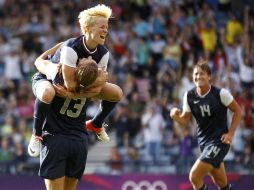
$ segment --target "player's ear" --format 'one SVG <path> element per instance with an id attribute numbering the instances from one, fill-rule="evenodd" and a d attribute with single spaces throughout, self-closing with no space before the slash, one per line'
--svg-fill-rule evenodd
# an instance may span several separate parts
<path id="1" fill-rule="evenodd" d="M 85 33 L 89 33 L 89 28 L 91 28 L 87 25 L 85 25 L 83 29 L 84 29 Z"/>
<path id="2" fill-rule="evenodd" d="M 208 80 L 211 81 L 211 75 L 208 75 Z"/>

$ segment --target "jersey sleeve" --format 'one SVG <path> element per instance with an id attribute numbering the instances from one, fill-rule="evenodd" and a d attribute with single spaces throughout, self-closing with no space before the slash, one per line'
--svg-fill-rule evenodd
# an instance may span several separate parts
<path id="1" fill-rule="evenodd" d="M 227 90 L 223 88 L 222 88 L 220 92 L 220 98 L 223 105 L 228 106 L 231 102 L 232 104 L 232 102 L 234 99 L 230 92 Z"/>
<path id="2" fill-rule="evenodd" d="M 191 110 L 187 100 L 187 92 L 185 92 L 183 99 L 183 112 L 191 112 Z"/>
<path id="3" fill-rule="evenodd" d="M 109 57 L 109 52 L 107 52 L 102 58 L 98 64 L 98 67 L 105 71 L 107 70 L 107 68 Z"/>
<path id="4" fill-rule="evenodd" d="M 71 48 L 67 46 L 64 46 L 61 51 L 60 59 L 60 63 L 61 63 L 68 66 L 76 68 L 76 64 L 78 59 L 78 56 L 76 52 Z"/>

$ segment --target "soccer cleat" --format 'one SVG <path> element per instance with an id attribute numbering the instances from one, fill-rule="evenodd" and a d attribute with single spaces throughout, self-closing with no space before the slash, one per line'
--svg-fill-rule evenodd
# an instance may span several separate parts
<path id="1" fill-rule="evenodd" d="M 227 186 L 223 188 L 219 189 L 222 190 L 233 190 L 232 185 L 231 184 L 227 184 Z"/>
<path id="2" fill-rule="evenodd" d="M 38 157 L 40 153 L 40 149 L 42 138 L 43 137 L 33 135 L 32 136 L 29 143 L 28 148 L 28 154 L 32 157 Z"/>
<path id="3" fill-rule="evenodd" d="M 86 129 L 89 131 L 95 132 L 96 136 L 97 136 L 98 140 L 105 142 L 110 141 L 110 139 L 108 135 L 105 130 L 105 127 L 109 126 L 108 125 L 104 123 L 103 123 L 101 128 L 98 128 L 94 127 L 92 120 L 88 120 L 87 122 L 86 120 Z"/>
<path id="4" fill-rule="evenodd" d="M 206 185 L 204 185 L 204 190 L 208 190 L 208 186 Z"/>

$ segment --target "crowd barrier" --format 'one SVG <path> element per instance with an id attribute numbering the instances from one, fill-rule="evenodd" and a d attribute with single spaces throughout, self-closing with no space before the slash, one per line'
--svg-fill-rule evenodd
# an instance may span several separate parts
<path id="1" fill-rule="evenodd" d="M 77 190 L 192 190 L 191 185 L 188 180 L 188 175 L 169 175 L 135 174 L 113 175 L 105 175 L 85 174 L 82 178 L 78 186 Z M 44 182 L 40 177 L 36 176 L 0 176 L 0 190 L 45 190 Z M 234 189 L 239 190 L 254 190 L 254 175 L 229 174 L 228 176 L 230 183 L 234 184 Z M 209 187 L 209 190 L 217 190 L 217 188 L 213 185 L 211 180 L 207 177 L 205 180 Z"/>

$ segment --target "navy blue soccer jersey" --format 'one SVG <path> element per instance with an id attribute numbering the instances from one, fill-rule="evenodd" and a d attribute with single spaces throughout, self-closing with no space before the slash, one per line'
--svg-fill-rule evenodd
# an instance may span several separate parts
<path id="1" fill-rule="evenodd" d="M 51 58 L 51 61 L 55 63 L 61 63 L 75 68 L 77 65 L 79 60 L 83 58 L 93 57 L 91 59 L 95 60 L 98 65 L 98 67 L 103 69 L 106 70 L 107 68 L 108 61 L 109 57 L 109 52 L 105 46 L 101 45 L 99 45 L 93 50 L 92 51 L 88 49 L 85 43 L 85 38 L 83 35 L 76 38 L 72 38 L 65 41 L 61 46 Z"/>
<path id="2" fill-rule="evenodd" d="M 71 138 L 79 139 L 83 139 L 87 134 L 86 130 L 84 128 L 85 123 L 86 119 L 86 109 L 87 105 L 86 102 L 86 98 L 80 98 L 74 99 L 66 98 L 62 98 L 56 95 L 47 114 L 46 120 L 43 127 L 43 132 L 47 131 L 49 133 L 53 135 L 58 134 L 66 135 Z"/>
<path id="3" fill-rule="evenodd" d="M 92 51 L 88 49 L 85 43 L 85 37 L 82 35 L 76 38 L 71 38 L 65 41 L 59 48 L 55 53 L 54 55 L 49 56 L 49 60 L 52 62 L 57 64 L 60 63 L 74 68 L 77 67 L 78 63 L 80 59 L 85 58 L 92 57 L 93 60 L 97 63 L 99 68 L 106 71 L 107 67 L 109 58 L 109 52 L 105 46 L 103 45 L 99 45 L 93 50 Z M 53 83 L 56 83 L 63 84 L 63 80 L 62 76 L 56 73 L 55 72 L 55 77 L 53 77 Z M 36 78 L 46 78 L 46 76 L 40 73 L 39 75 L 36 75 Z"/>
<path id="4" fill-rule="evenodd" d="M 233 96 L 225 89 L 220 89 L 216 87 L 212 86 L 206 94 L 201 97 L 197 92 L 195 87 L 189 91 L 185 93 L 183 103 L 183 112 L 191 112 L 196 120 L 197 124 L 197 131 L 198 141 L 201 146 L 204 145 L 215 142 L 220 142 L 221 137 L 224 133 L 228 132 L 227 113 L 227 107 L 233 100 Z"/>

